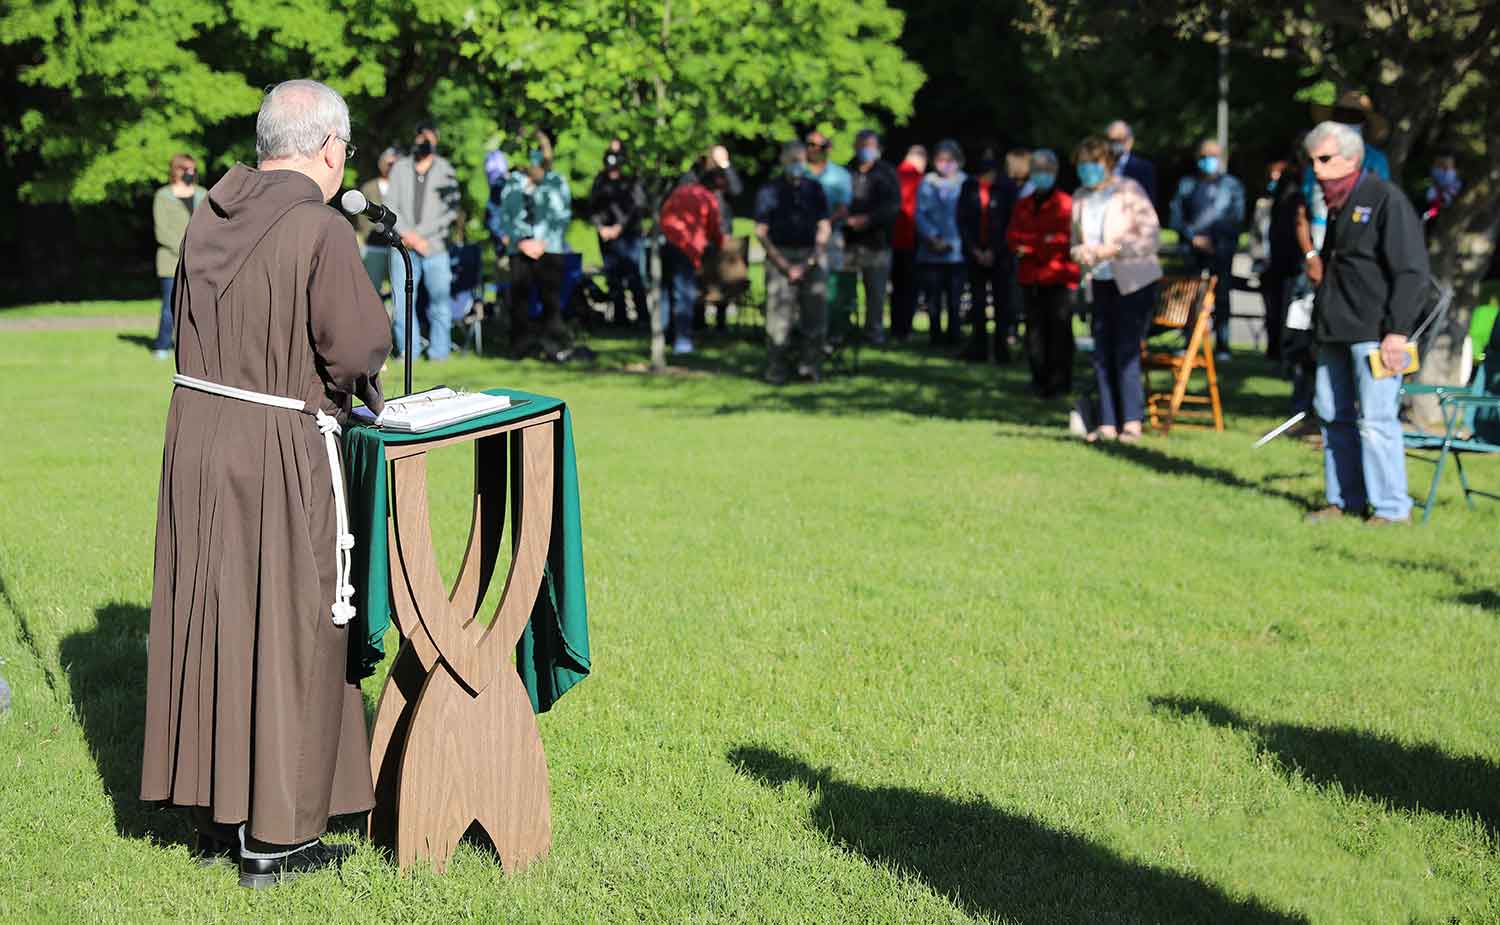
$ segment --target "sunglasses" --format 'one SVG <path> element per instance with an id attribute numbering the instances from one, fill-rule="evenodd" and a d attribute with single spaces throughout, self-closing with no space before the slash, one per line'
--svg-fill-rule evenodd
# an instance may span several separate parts
<path id="1" fill-rule="evenodd" d="M 1313 158 L 1317 163 L 1326 164 L 1339 155 L 1329 154 L 1322 155 L 1318 155 Z"/>

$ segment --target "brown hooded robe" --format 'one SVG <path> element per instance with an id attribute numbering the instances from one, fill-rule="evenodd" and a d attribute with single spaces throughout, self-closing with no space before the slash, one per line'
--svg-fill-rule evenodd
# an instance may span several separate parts
<path id="1" fill-rule="evenodd" d="M 332 623 L 336 565 L 336 520 L 328 456 L 313 411 L 346 414 L 353 393 L 378 409 L 381 403 L 377 375 L 391 347 L 387 315 L 364 270 L 350 224 L 324 202 L 316 182 L 293 170 L 258 171 L 237 164 L 213 189 L 191 220 L 183 242 L 174 302 L 178 373 L 307 403 L 307 412 L 274 408 L 181 387 L 174 388 L 168 412 L 158 514 L 149 644 L 142 799 L 208 809 L 220 823 L 248 822 L 247 835 L 279 845 L 305 842 L 325 832 L 328 816 L 368 811 L 374 803 L 360 688 L 347 681 L 348 628 Z"/>

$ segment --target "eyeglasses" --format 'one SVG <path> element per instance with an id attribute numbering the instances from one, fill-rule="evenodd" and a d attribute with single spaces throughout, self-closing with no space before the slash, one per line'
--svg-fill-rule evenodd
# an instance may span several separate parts
<path id="1" fill-rule="evenodd" d="M 357 152 L 357 147 L 349 139 L 331 133 L 325 138 L 324 145 L 330 139 L 336 139 L 344 143 L 346 151 L 346 159 L 350 159 L 354 158 Z"/>
<path id="2" fill-rule="evenodd" d="M 1326 164 L 1339 155 L 1331 154 L 1326 154 L 1322 155 L 1318 155 L 1313 158 L 1317 163 Z"/>

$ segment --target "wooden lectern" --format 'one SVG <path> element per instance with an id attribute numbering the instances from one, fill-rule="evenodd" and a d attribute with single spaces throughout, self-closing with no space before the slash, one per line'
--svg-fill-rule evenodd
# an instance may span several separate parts
<path id="1" fill-rule="evenodd" d="M 372 735 L 371 768 L 377 802 L 369 820 L 371 838 L 390 845 L 401 870 L 425 861 L 442 873 L 460 839 L 476 822 L 490 838 L 507 872 L 514 872 L 546 854 L 552 841 L 546 760 L 532 706 L 511 656 L 527 624 L 542 582 L 553 524 L 556 431 L 562 412 L 554 411 L 435 440 L 389 445 L 391 511 L 387 524 L 393 617 L 403 639 L 380 698 Z M 438 569 L 430 525 L 427 485 L 427 454 L 434 448 L 472 442 L 475 455 L 475 497 L 468 545 L 454 587 L 445 587 Z M 510 499 L 512 560 L 498 608 L 487 627 L 476 619 L 499 558 L 508 495 Z"/>

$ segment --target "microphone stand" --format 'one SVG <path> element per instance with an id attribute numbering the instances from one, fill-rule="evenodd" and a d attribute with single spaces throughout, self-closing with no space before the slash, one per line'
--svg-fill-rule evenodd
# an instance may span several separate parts
<path id="1" fill-rule="evenodd" d="M 414 338 L 414 285 L 412 263 L 409 251 L 391 226 L 384 223 L 377 223 L 374 232 L 391 247 L 399 251 L 404 264 L 405 274 L 404 282 L 405 306 L 405 333 L 403 349 L 404 373 L 404 395 L 410 395 L 413 389 L 412 378 L 412 357 Z"/>

